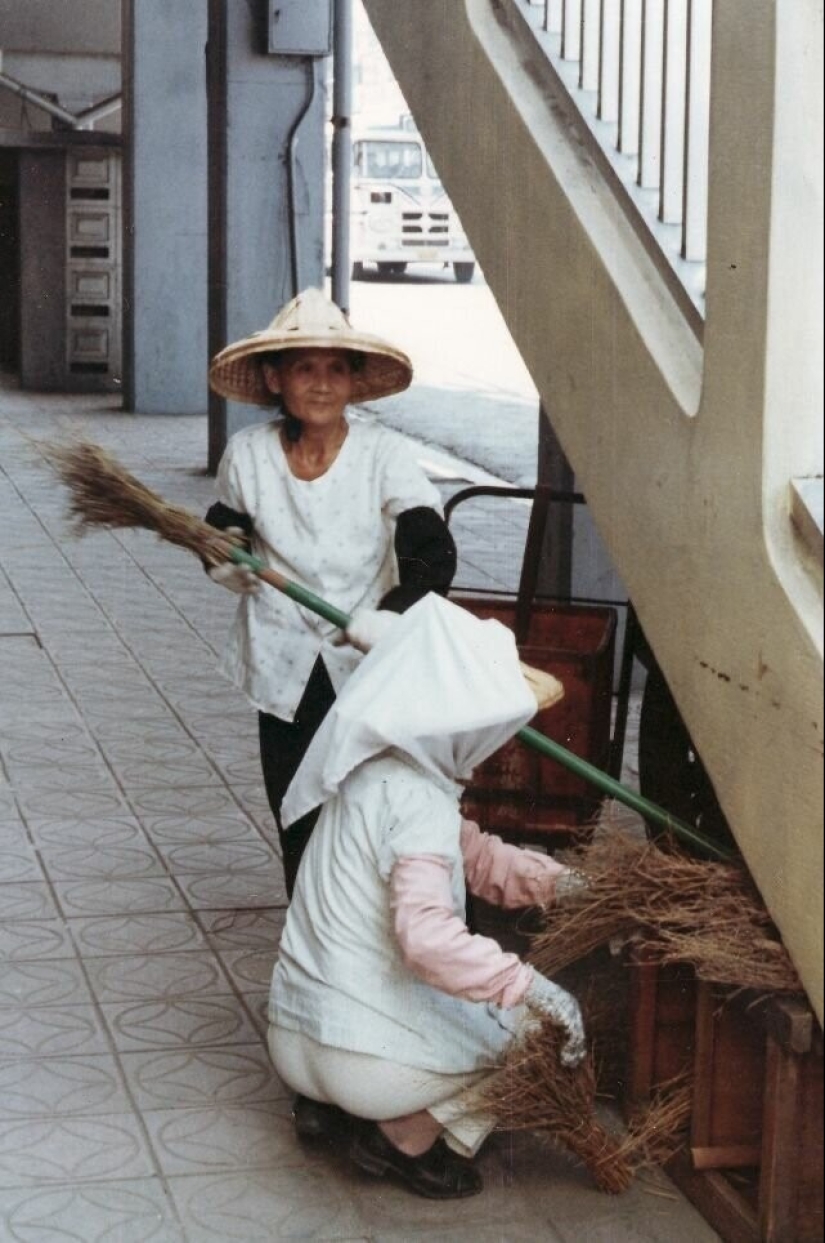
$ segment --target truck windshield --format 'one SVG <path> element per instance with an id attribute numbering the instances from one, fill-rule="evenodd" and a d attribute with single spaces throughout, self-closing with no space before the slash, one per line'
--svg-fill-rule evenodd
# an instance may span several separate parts
<path id="1" fill-rule="evenodd" d="M 357 144 L 355 155 L 356 170 L 363 176 L 374 179 L 409 180 L 421 178 L 423 171 L 422 147 L 417 143 L 409 141 L 373 141 Z"/>

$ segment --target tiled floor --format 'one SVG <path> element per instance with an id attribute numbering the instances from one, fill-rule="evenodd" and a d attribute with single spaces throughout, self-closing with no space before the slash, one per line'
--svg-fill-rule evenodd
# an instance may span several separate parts
<path id="1" fill-rule="evenodd" d="M 149 485 L 200 513 L 212 489 L 204 473 L 206 427 L 203 418 L 143 418 L 118 413 L 109 400 L 21 394 L 10 387 L 0 393 L 0 920 L 0 1238 L 38 1243 L 62 1240 L 196 1243 L 284 1239 L 495 1241 L 710 1240 L 716 1237 L 663 1178 L 645 1179 L 617 1202 L 603 1197 L 571 1162 L 529 1139 L 494 1139 L 482 1158 L 487 1186 L 482 1196 L 444 1208 L 361 1176 L 341 1161 L 299 1147 L 289 1120 L 289 1094 L 270 1068 L 264 1038 L 266 989 L 285 910 L 276 839 L 259 778 L 255 715 L 213 669 L 234 606 L 231 596 L 211 586 L 195 560 L 139 531 L 72 539 L 63 518 L 64 496 L 42 466 L 33 438 L 83 436 L 108 446 Z M 470 517 L 455 526 L 467 584 L 514 586 L 527 510 L 512 504 L 492 522 Z"/>

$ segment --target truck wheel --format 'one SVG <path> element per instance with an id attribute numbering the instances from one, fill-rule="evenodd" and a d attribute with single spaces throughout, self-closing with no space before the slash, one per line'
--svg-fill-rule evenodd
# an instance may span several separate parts
<path id="1" fill-rule="evenodd" d="M 701 758 L 697 752 L 665 679 L 655 660 L 651 660 L 642 699 L 639 723 L 639 785 L 641 794 L 721 846 L 736 848 L 736 844 Z M 692 846 L 672 837 L 656 823 L 647 822 L 648 836 L 666 848 L 674 846 L 692 853 Z"/>
<path id="2" fill-rule="evenodd" d="M 352 264 L 351 279 L 356 280 L 361 280 L 364 276 L 364 263 L 357 261 Z"/>
<path id="3" fill-rule="evenodd" d="M 379 275 L 384 276 L 389 276 L 395 274 L 396 266 L 393 262 L 378 262 L 377 267 Z"/>
<path id="4" fill-rule="evenodd" d="M 476 264 L 472 262 L 456 262 L 453 265 L 455 279 L 457 283 L 464 284 L 472 282 L 475 271 Z"/>

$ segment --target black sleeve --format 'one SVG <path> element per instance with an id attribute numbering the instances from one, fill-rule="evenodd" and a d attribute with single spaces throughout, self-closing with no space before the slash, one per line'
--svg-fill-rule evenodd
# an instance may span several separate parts
<path id="1" fill-rule="evenodd" d="M 386 592 L 378 608 L 401 613 L 432 590 L 446 596 L 456 571 L 457 556 L 455 542 L 444 519 L 432 508 L 421 506 L 402 512 L 396 521 L 395 548 L 400 580 L 399 585 Z"/>
<path id="2" fill-rule="evenodd" d="M 243 546 L 248 553 L 251 549 L 251 538 L 254 529 L 252 520 L 249 515 L 235 510 L 221 502 L 216 502 L 209 509 L 205 515 L 204 520 L 207 524 L 220 530 L 225 530 L 230 527 L 238 527 L 243 533 L 245 538 Z M 202 558 L 204 569 L 209 570 L 211 565 Z"/>

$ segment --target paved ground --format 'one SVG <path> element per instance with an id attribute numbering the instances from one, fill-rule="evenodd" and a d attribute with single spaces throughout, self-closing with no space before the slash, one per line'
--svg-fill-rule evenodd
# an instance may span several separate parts
<path id="1" fill-rule="evenodd" d="M 0 849 L 0 1239 L 113 1241 L 343 1240 L 604 1241 L 708 1242 L 716 1237 L 663 1177 L 644 1179 L 617 1201 L 602 1196 L 572 1163 L 529 1138 L 495 1138 L 482 1158 L 487 1190 L 472 1200 L 441 1208 L 359 1175 L 343 1163 L 299 1147 L 289 1120 L 289 1095 L 269 1066 L 264 1040 L 266 990 L 285 909 L 281 870 L 258 770 L 254 713 L 213 671 L 234 604 L 229 594 L 211 586 L 195 560 L 137 531 L 72 540 L 65 529 L 62 492 L 42 469 L 32 438 L 81 434 L 113 449 L 127 466 L 170 499 L 202 512 L 212 495 L 204 473 L 206 420 L 122 415 L 108 400 L 20 394 L 8 387 L 0 396 Z M 468 516 L 456 527 L 464 582 L 513 588 L 526 510 L 510 505 Z M 451 464 L 427 456 L 445 493 L 458 486 Z"/>

